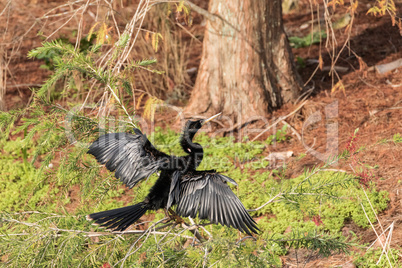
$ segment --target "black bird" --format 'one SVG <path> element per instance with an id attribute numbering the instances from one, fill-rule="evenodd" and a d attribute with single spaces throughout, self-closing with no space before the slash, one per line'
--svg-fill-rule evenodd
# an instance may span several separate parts
<path id="1" fill-rule="evenodd" d="M 203 158 L 203 149 L 201 145 L 192 141 L 195 134 L 205 123 L 220 115 L 220 113 L 208 119 L 192 120 L 187 121 L 180 139 L 181 146 L 188 155 L 180 157 L 168 155 L 156 149 L 139 129 L 134 129 L 135 135 L 127 133 L 109 133 L 98 138 L 89 148 L 88 153 L 94 155 L 99 163 L 104 164 L 108 170 L 115 171 L 115 176 L 130 188 L 134 186 L 140 181 L 148 177 L 155 172 L 160 171 L 160 176 L 143 202 L 131 206 L 95 213 L 88 215 L 87 219 L 115 231 L 123 231 L 136 221 L 148 210 L 168 209 L 176 204 L 176 214 L 185 217 L 189 216 L 194 218 L 198 215 L 199 219 L 207 219 L 214 223 L 233 227 L 249 235 L 253 232 L 257 233 L 258 228 L 255 222 L 248 213 L 239 199 L 232 191 L 227 184 L 228 182 L 238 186 L 234 180 L 213 170 L 196 171 Z"/>

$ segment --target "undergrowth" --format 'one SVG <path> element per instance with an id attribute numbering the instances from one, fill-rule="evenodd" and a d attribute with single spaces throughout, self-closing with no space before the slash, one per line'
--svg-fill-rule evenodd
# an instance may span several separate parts
<path id="1" fill-rule="evenodd" d="M 215 265 L 221 267 L 236 266 L 281 266 L 280 256 L 285 255 L 292 248 L 303 248 L 322 256 L 328 256 L 335 252 L 348 252 L 352 242 L 344 240 L 341 230 L 345 223 L 352 221 L 364 228 L 368 227 L 368 222 L 360 204 L 369 207 L 362 188 L 353 175 L 341 172 L 325 171 L 318 167 L 295 178 L 273 177 L 272 171 L 267 169 L 268 161 L 264 160 L 264 151 L 272 141 L 272 137 L 265 141 L 247 142 L 237 142 L 231 137 L 210 137 L 205 133 L 198 133 L 195 140 L 204 146 L 205 156 L 200 169 L 214 169 L 236 180 L 239 186 L 233 189 L 247 209 L 262 208 L 250 213 L 256 220 L 261 231 L 255 238 L 246 237 L 234 229 L 194 219 L 197 224 L 206 225 L 199 232 L 210 239 L 206 242 L 194 245 L 192 233 L 180 227 L 167 226 L 159 230 L 154 229 L 162 224 L 156 222 L 164 218 L 164 212 L 148 213 L 136 233 L 117 235 L 93 226 L 85 219 L 85 215 L 142 201 L 156 178 L 156 174 L 130 191 L 124 187 L 92 157 L 86 154 L 86 146 L 101 133 L 117 130 L 113 128 L 101 129 L 96 120 L 80 114 L 71 117 L 73 127 L 67 132 L 77 138 L 81 145 L 71 145 L 65 133 L 66 129 L 63 120 L 67 111 L 54 106 L 48 107 L 38 101 L 37 108 L 31 108 L 29 117 L 24 117 L 17 128 L 12 123 L 22 114 L 17 111 L 0 115 L 2 130 L 9 130 L 11 135 L 3 135 L 0 140 L 3 152 L 0 156 L 0 170 L 3 178 L 0 182 L 0 209 L 1 213 L 0 242 L 1 261 L 10 266 L 101 266 L 105 264 L 145 266 L 173 265 L 197 267 Z M 167 153 L 178 154 L 182 153 L 178 140 L 179 136 L 175 131 L 158 129 L 148 137 L 156 146 Z M 376 213 L 387 207 L 388 195 L 385 191 L 376 191 L 374 183 L 370 183 L 366 191 Z M 286 129 L 281 129 L 274 135 L 280 143 L 286 140 Z M 345 152 L 329 162 L 347 158 L 349 153 Z M 368 215 L 372 223 L 376 221 L 374 213 L 368 210 Z M 125 127 L 119 131 L 130 131 L 131 125 Z M 266 203 L 276 197 L 273 202 Z"/>
<path id="2" fill-rule="evenodd" d="M 356 259 L 354 263 L 355 263 L 357 267 L 372 268 L 391 267 L 400 267 L 399 265 L 400 263 L 398 262 L 399 258 L 397 257 L 401 255 L 400 250 L 395 249 L 391 248 L 387 254 L 388 258 L 383 254 L 382 249 L 369 249 L 364 255 L 360 256 L 356 256 Z M 396 256 L 396 258 L 394 257 L 392 256 Z"/>

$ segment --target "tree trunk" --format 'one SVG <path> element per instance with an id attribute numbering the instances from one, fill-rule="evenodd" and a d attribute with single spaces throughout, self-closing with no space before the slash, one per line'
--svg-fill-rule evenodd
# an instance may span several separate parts
<path id="1" fill-rule="evenodd" d="M 0 111 L 6 111 L 6 105 L 4 100 L 6 92 L 6 82 L 7 74 L 6 69 L 5 50 L 3 47 L 0 47 Z"/>
<path id="2" fill-rule="evenodd" d="M 203 43 L 203 52 L 199 71 L 193 92 L 185 111 L 192 114 L 213 113 L 223 112 L 226 116 L 230 116 L 236 121 L 239 116 L 245 120 L 251 117 L 260 116 L 267 116 L 272 110 L 280 107 L 285 103 L 293 101 L 298 97 L 301 89 L 301 81 L 294 67 L 293 57 L 283 26 L 281 10 L 281 1 L 277 0 L 264 1 L 260 0 L 210 0 L 209 7 L 209 12 L 214 15 L 214 21 L 208 20 Z"/>

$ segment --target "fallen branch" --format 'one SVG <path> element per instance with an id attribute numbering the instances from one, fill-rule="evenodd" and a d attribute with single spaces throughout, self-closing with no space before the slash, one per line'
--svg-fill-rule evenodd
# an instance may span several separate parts
<path id="1" fill-rule="evenodd" d="M 276 125 L 280 122 L 284 120 L 292 115 L 302 108 L 308 101 L 306 100 L 297 108 L 293 111 L 287 115 L 283 117 L 278 118 L 273 124 L 268 127 L 263 131 L 251 140 L 252 141 L 254 141 L 261 136 L 270 129 L 274 126 Z"/>
<path id="2" fill-rule="evenodd" d="M 97 232 L 77 230 L 70 229 L 66 229 L 54 227 L 45 227 L 36 223 L 32 223 L 20 221 L 13 219 L 7 219 L 3 218 L 0 220 L 7 222 L 12 222 L 24 225 L 31 227 L 43 228 L 51 231 L 60 232 L 64 232 L 80 234 L 86 237 L 97 237 L 111 235 L 115 235 L 138 234 L 143 234 L 148 232 L 149 228 L 146 230 L 131 230 L 119 232 L 112 231 L 106 232 Z M 169 226 L 173 225 L 173 223 L 169 223 L 154 229 L 151 233 L 152 234 L 164 235 L 168 232 L 161 232 L 156 230 L 165 228 Z M 0 235 L 0 237 L 6 236 L 10 235 L 15 236 L 29 235 L 29 233 L 19 233 L 15 234 Z M 193 239 L 194 238 L 189 236 L 183 235 L 178 235 L 178 236 L 189 239 Z M 194 228 L 194 226 L 191 226 L 187 228 Z M 177 235 L 172 233 L 171 235 Z M 60 234 L 55 236 L 61 236 Z M 162 220 L 166 220 L 166 218 Z"/>
<path id="3" fill-rule="evenodd" d="M 375 65 L 374 67 L 376 71 L 380 74 L 384 74 L 395 69 L 402 67 L 402 58 L 397 60 L 396 60 L 389 63 L 379 65 Z"/>

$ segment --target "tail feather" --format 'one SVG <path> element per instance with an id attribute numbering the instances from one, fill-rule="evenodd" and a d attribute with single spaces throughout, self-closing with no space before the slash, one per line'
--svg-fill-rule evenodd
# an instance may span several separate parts
<path id="1" fill-rule="evenodd" d="M 132 224 L 140 218 L 146 211 L 138 210 L 136 211 L 132 211 L 132 213 L 128 213 L 124 216 L 122 216 L 120 221 L 116 222 L 108 227 L 108 229 L 116 230 L 114 229 L 116 228 L 120 228 L 121 232 L 122 231 L 126 229 Z"/>
<path id="2" fill-rule="evenodd" d="M 87 216 L 87 219 L 95 221 L 95 223 L 114 231 L 123 231 L 129 227 L 129 226 L 135 222 L 142 216 L 143 216 L 148 209 L 147 205 L 142 202 L 134 205 L 116 209 L 94 213 Z"/>

